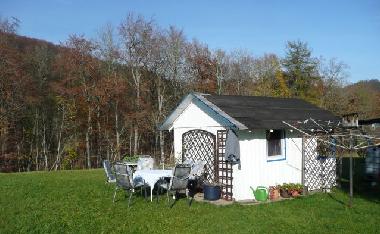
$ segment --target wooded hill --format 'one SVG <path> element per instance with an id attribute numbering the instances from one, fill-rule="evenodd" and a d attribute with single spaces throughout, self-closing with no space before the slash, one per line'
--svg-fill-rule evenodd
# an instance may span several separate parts
<path id="1" fill-rule="evenodd" d="M 193 91 L 215 94 L 276 96 L 281 97 L 298 97 L 330 110 L 339 115 L 348 112 L 359 112 L 363 118 L 374 118 L 380 116 L 379 80 L 363 81 L 346 87 L 347 66 L 338 60 L 313 57 L 307 43 L 300 41 L 291 41 L 286 43 L 284 59 L 269 53 L 262 56 L 255 56 L 244 50 L 228 52 L 221 50 L 210 50 L 207 45 L 196 40 L 188 41 L 183 32 L 173 27 L 162 29 L 154 22 L 131 14 L 115 28 L 109 25 L 102 28 L 97 38 L 89 40 L 83 36 L 72 35 L 60 45 L 17 35 L 17 26 L 9 21 L 0 23 L 0 171 L 50 170 L 100 167 L 102 159 L 119 160 L 127 155 L 146 154 L 154 155 L 158 161 L 170 162 L 171 143 L 170 134 L 157 131 L 158 126 L 186 93 Z"/>

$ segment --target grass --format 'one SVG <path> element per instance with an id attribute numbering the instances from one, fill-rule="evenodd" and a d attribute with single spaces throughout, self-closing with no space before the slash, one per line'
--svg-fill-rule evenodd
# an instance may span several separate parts
<path id="1" fill-rule="evenodd" d="M 159 203 L 146 201 L 137 193 L 130 208 L 127 208 L 127 201 L 120 190 L 117 196 L 118 201 L 113 204 L 112 199 L 114 185 L 104 183 L 105 179 L 102 170 L 84 170 L 80 171 L 41 172 L 6 174 L 0 174 L 0 233 L 110 233 L 213 233 L 366 233 L 379 233 L 380 217 L 380 206 L 379 195 L 376 200 L 355 194 L 354 205 L 350 210 L 344 203 L 348 203 L 348 196 L 344 192 L 337 190 L 331 194 L 316 194 L 297 199 L 274 203 L 251 206 L 236 204 L 223 207 L 217 207 L 210 204 L 194 202 L 189 208 L 185 199 L 180 199 L 172 209 L 168 207 L 164 196 L 161 197 Z"/>

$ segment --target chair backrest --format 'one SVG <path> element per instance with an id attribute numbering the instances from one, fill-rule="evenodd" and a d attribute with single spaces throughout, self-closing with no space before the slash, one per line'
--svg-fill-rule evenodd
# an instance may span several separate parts
<path id="1" fill-rule="evenodd" d="M 198 177 L 202 176 L 203 172 L 204 172 L 204 168 L 206 164 L 206 162 L 204 161 L 199 161 L 195 162 L 191 170 L 190 174 L 194 176 L 198 176 Z"/>
<path id="2" fill-rule="evenodd" d="M 131 176 L 130 178 L 129 174 L 125 174 L 116 172 L 116 185 L 121 188 L 126 189 L 133 189 L 133 182 L 131 180 Z"/>
<path id="3" fill-rule="evenodd" d="M 190 159 L 185 159 L 187 160 L 183 161 L 183 164 L 190 164 L 188 165 L 193 166 L 195 162 L 194 160 Z"/>
<path id="4" fill-rule="evenodd" d="M 118 162 L 114 164 L 115 173 L 124 174 L 130 174 L 128 168 L 128 166 Z"/>
<path id="5" fill-rule="evenodd" d="M 172 190 L 179 190 L 186 189 L 187 187 L 191 169 L 191 166 L 188 164 L 179 164 L 175 166 L 172 179 L 171 180 L 171 184 L 170 186 Z"/>
<path id="6" fill-rule="evenodd" d="M 103 165 L 105 172 L 108 182 L 114 180 L 115 178 L 115 177 L 112 171 L 110 162 L 108 161 L 110 160 L 104 160 L 103 163 Z"/>
<path id="7" fill-rule="evenodd" d="M 149 157 L 140 157 L 137 162 L 137 170 L 152 169 L 153 169 L 154 165 L 154 159 Z"/>

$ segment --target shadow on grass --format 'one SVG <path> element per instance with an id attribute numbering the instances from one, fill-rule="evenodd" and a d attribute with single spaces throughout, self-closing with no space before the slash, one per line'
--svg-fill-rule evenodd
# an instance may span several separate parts
<path id="1" fill-rule="evenodd" d="M 354 198 L 359 197 L 378 204 L 380 203 L 380 179 L 375 175 L 370 175 L 366 174 L 367 168 L 370 167 L 376 167 L 375 163 L 370 165 L 366 163 L 365 158 L 353 158 L 353 184 Z M 342 159 L 341 172 L 339 181 L 341 186 L 340 187 L 341 190 L 349 195 L 350 182 L 349 184 L 349 159 L 350 158 L 346 157 Z"/>
<path id="2" fill-rule="evenodd" d="M 371 182 L 362 180 L 361 181 L 357 180 L 354 181 L 354 186 L 353 190 L 354 194 L 354 198 L 359 197 L 375 203 L 380 204 L 380 188 L 379 184 L 375 185 L 372 185 Z M 349 181 L 345 180 L 343 180 L 339 183 L 341 184 L 340 188 L 341 190 L 349 195 L 350 189 L 349 191 L 350 186 Z M 348 204 L 348 202 L 344 202 L 338 199 L 333 197 L 330 195 L 331 198 L 338 201 L 339 202 L 344 204 Z"/>
<path id="3" fill-rule="evenodd" d="M 333 200 L 344 206 L 348 206 L 348 203 L 345 202 L 337 198 L 337 197 L 330 193 L 328 193 L 328 196 Z"/>

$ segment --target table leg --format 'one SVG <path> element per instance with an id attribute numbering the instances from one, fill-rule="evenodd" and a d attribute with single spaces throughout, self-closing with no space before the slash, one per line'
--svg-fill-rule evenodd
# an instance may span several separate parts
<path id="1" fill-rule="evenodd" d="M 152 195 L 153 191 L 153 187 L 151 187 L 151 195 L 150 193 L 151 199 L 151 203 L 153 201 L 152 198 L 153 200 Z"/>

